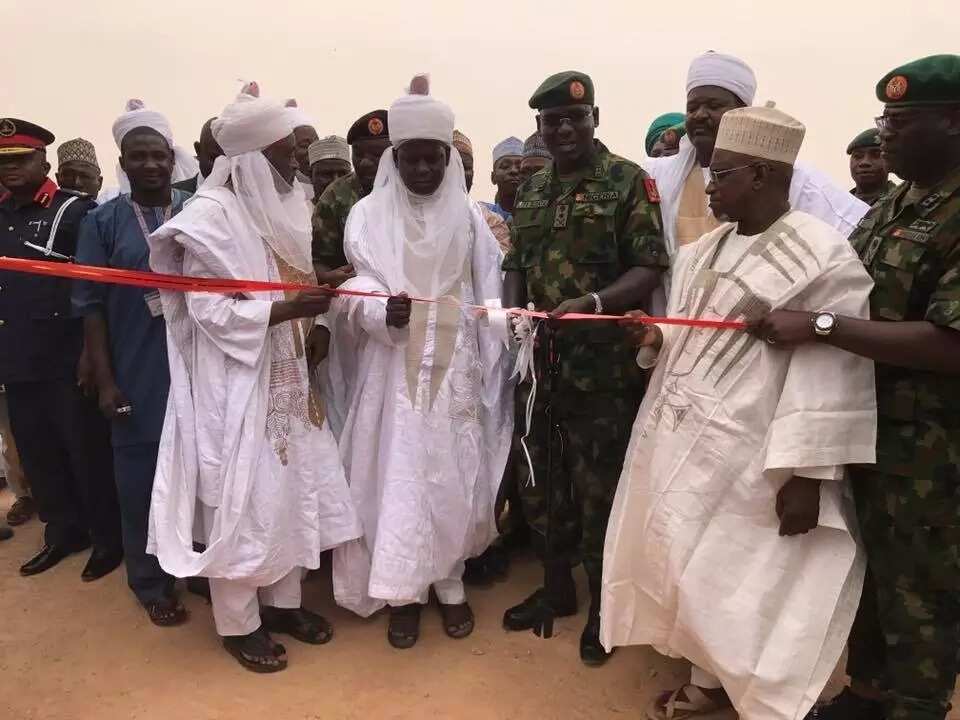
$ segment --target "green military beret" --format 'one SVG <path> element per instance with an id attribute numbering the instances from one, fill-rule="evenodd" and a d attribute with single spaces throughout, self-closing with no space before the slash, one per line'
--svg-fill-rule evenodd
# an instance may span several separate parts
<path id="1" fill-rule="evenodd" d="M 960 103 L 960 55 L 943 54 L 926 57 L 896 68 L 885 75 L 876 86 L 876 94 L 879 100 L 889 105 L 899 106 Z"/>
<path id="2" fill-rule="evenodd" d="M 540 109 L 580 104 L 594 105 L 594 87 L 591 78 L 584 73 L 575 71 L 565 71 L 551 76 L 542 83 L 530 98 L 529 103 L 530 108 Z"/>
<path id="3" fill-rule="evenodd" d="M 878 128 L 871 128 L 860 133 L 853 139 L 847 147 L 846 154 L 851 155 L 856 149 L 879 147 L 881 142 Z"/>

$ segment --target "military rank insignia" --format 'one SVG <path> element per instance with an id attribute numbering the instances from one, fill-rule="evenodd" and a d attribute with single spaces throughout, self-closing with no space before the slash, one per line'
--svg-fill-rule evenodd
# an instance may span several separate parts
<path id="1" fill-rule="evenodd" d="M 556 207 L 553 228 L 556 229 L 563 229 L 567 227 L 570 207 L 568 204 L 561 204 Z"/>

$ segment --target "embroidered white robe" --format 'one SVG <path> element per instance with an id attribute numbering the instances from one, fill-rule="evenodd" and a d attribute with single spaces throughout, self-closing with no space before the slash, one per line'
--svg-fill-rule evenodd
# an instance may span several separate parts
<path id="1" fill-rule="evenodd" d="M 800 719 L 813 705 L 838 661 L 858 603 L 865 568 L 844 473 L 822 482 L 819 526 L 804 536 L 780 537 L 775 504 L 778 491 L 795 471 L 875 462 L 876 410 L 872 362 L 819 342 L 791 350 L 774 347 L 741 331 L 663 327 L 664 343 L 634 427 L 609 524 L 604 554 L 601 639 L 605 647 L 648 643 L 667 655 L 683 657 L 719 678 L 743 720 Z M 792 210 L 761 236 L 742 237 L 727 223 L 676 253 L 669 316 L 738 320 L 772 308 L 832 311 L 845 316 L 866 318 L 872 282 L 844 236 L 810 215 Z"/>

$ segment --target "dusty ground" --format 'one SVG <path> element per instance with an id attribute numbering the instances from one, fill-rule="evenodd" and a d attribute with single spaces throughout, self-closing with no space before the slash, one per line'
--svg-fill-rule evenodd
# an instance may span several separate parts
<path id="1" fill-rule="evenodd" d="M 547 642 L 527 633 L 508 634 L 499 627 L 502 609 L 525 596 L 538 580 L 538 570 L 529 558 L 514 565 L 508 581 L 469 595 L 479 622 L 470 638 L 458 642 L 445 637 L 435 607 L 424 612 L 421 639 L 413 650 L 397 651 L 386 645 L 384 616 L 363 620 L 335 607 L 325 578 L 310 578 L 305 587 L 305 605 L 326 615 L 336 626 L 335 640 L 323 647 L 306 646 L 286 637 L 290 665 L 284 673 L 265 677 L 246 672 L 220 648 L 209 609 L 202 599 L 183 593 L 192 618 L 183 627 L 163 629 L 151 625 L 126 587 L 122 569 L 91 585 L 79 582 L 86 553 L 69 558 L 53 570 L 32 578 L 20 578 L 17 567 L 40 546 L 40 524 L 35 520 L 16 530 L 17 537 L 0 545 L 0 720 L 150 720 L 156 719 L 229 720 L 266 717 L 275 720 L 402 720 L 417 718 L 479 720 L 641 718 L 644 705 L 659 690 L 675 687 L 685 676 L 685 664 L 666 660 L 647 648 L 622 648 L 604 668 L 590 669 L 580 664 L 576 648 L 584 616 L 559 620 L 557 636 Z M 6 490 L 0 497 L 3 512 L 12 499 Z"/>

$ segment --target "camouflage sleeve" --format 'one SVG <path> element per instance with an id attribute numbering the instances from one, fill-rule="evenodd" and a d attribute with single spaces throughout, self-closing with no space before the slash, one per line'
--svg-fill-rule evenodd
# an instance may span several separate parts
<path id="1" fill-rule="evenodd" d="M 343 230 L 336 196 L 331 187 L 326 189 L 315 205 L 312 217 L 312 252 L 313 260 L 330 268 L 335 268 L 343 265 L 345 261 L 343 249 Z"/>
<path id="2" fill-rule="evenodd" d="M 625 218 L 622 231 L 618 233 L 618 247 L 621 263 L 627 267 L 642 266 L 658 268 L 667 268 L 669 264 L 663 237 L 663 229 L 659 201 L 655 184 L 643 171 L 638 171 L 629 189 L 624 208 Z"/>
<path id="3" fill-rule="evenodd" d="M 947 255 L 944 262 L 945 272 L 941 276 L 927 306 L 925 319 L 937 325 L 951 328 L 955 330 L 960 330 L 960 214 L 953 221 L 953 233 L 956 238 L 953 247 Z"/>

